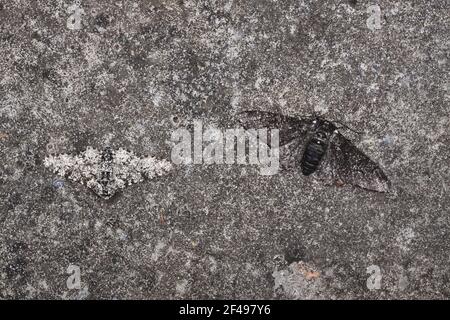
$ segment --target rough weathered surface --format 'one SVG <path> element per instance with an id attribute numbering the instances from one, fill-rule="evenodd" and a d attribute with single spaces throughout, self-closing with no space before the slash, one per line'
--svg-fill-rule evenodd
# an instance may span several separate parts
<path id="1" fill-rule="evenodd" d="M 0 298 L 304 298 L 448 298 L 450 294 L 449 141 L 449 14 L 447 1 L 298 1 L 281 0 L 225 1 L 39 1 L 12 0 L 0 2 L 0 228 Z M 43 166 L 43 159 L 50 154 L 78 153 L 90 146 L 100 150 L 107 146 L 130 149 L 137 154 L 170 159 L 170 133 L 177 127 L 190 127 L 195 119 L 202 119 L 205 126 L 233 127 L 237 112 L 248 109 L 269 110 L 291 115 L 319 113 L 328 119 L 341 122 L 364 134 L 351 138 L 387 172 L 396 190 L 389 194 L 372 193 L 349 187 L 329 187 L 298 172 L 284 172 L 271 176 L 260 176 L 256 167 L 232 165 L 178 165 L 166 176 L 125 188 L 122 193 L 106 202 L 80 184 L 58 178 Z M 379 270 L 382 276 L 379 290 L 376 281 L 367 283 L 367 269 Z M 80 267 L 81 286 L 70 277 Z"/>

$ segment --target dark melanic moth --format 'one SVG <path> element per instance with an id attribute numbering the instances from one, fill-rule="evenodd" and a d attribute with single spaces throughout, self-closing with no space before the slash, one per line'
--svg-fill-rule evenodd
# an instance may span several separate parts
<path id="1" fill-rule="evenodd" d="M 119 190 L 124 188 L 129 185 L 143 181 L 145 179 L 151 179 L 157 176 L 161 176 L 171 170 L 172 166 L 170 162 L 166 160 L 159 160 L 153 157 L 137 157 L 133 152 L 125 150 L 121 148 L 117 150 L 107 147 L 100 151 L 89 146 L 86 150 L 77 155 L 59 154 L 61 155 L 51 155 L 45 158 L 44 165 L 52 169 L 54 173 L 85 185 L 92 190 L 99 196 L 104 199 L 108 199 L 115 195 Z"/>
<path id="2" fill-rule="evenodd" d="M 265 128 L 270 129 L 279 129 L 279 147 L 285 149 L 281 159 L 283 169 L 300 169 L 305 176 L 315 174 L 326 180 L 339 186 L 349 184 L 373 191 L 386 192 L 390 190 L 390 182 L 381 168 L 338 131 L 338 127 L 333 123 L 319 117 L 309 118 L 297 118 L 269 112 L 255 111 L 245 111 L 240 114 L 239 120 L 245 129 Z"/>

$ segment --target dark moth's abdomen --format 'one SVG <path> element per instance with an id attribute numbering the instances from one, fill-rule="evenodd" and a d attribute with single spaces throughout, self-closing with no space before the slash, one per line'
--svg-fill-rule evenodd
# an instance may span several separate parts
<path id="1" fill-rule="evenodd" d="M 326 150 L 326 146 L 322 143 L 315 139 L 313 139 L 306 145 L 301 162 L 301 170 L 304 175 L 309 175 L 316 171 L 324 154 Z"/>

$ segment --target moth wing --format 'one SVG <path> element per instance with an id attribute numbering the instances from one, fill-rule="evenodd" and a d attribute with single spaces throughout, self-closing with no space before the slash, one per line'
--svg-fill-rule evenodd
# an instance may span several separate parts
<path id="1" fill-rule="evenodd" d="M 44 160 L 44 166 L 48 168 L 54 172 L 56 174 L 62 176 L 67 176 L 72 171 L 75 166 L 77 162 L 74 156 L 66 154 L 61 154 L 59 155 L 53 155 L 47 156 Z"/>
<path id="2" fill-rule="evenodd" d="M 115 151 L 115 155 L 113 159 L 113 169 L 115 176 L 116 183 L 118 188 L 123 188 L 127 185 L 130 185 L 134 183 L 140 182 L 143 180 L 143 176 L 139 166 L 140 158 L 136 156 L 133 152 L 120 148 Z"/>
<path id="3" fill-rule="evenodd" d="M 96 168 L 98 164 L 99 158 L 99 154 L 95 152 L 94 148 L 94 154 L 90 154 L 90 157 L 86 158 L 85 154 L 79 155 L 59 154 L 61 155 L 51 155 L 45 158 L 44 165 L 52 170 L 56 174 L 67 178 L 73 181 L 84 183 L 96 177 Z"/>
<path id="4" fill-rule="evenodd" d="M 360 150 L 351 142 L 340 133 L 335 134 L 328 148 L 327 156 L 323 164 L 323 170 L 329 172 L 336 183 L 343 184 L 351 184 L 369 190 L 380 192 L 387 192 L 390 188 L 390 183 L 388 178 L 379 166 Z"/>
<path id="5" fill-rule="evenodd" d="M 92 190 L 96 194 L 101 197 L 107 198 L 104 195 L 104 186 L 99 183 L 97 179 L 91 179 L 86 181 L 86 186 Z"/>
<path id="6" fill-rule="evenodd" d="M 290 142 L 280 147 L 279 150 L 280 165 L 283 170 L 290 170 L 299 169 L 301 165 L 301 158 L 303 153 L 304 147 L 303 139 L 299 138 L 295 138 Z"/>
<path id="7" fill-rule="evenodd" d="M 257 111 L 245 111 L 240 113 L 239 123 L 246 129 L 257 129 L 261 128 L 274 129 L 279 129 L 279 146 L 283 146 L 298 138 L 302 138 L 306 137 L 311 122 L 307 120 L 291 117 L 276 113 Z"/>
<path id="8" fill-rule="evenodd" d="M 153 157 L 145 157 L 141 158 L 137 156 L 132 152 L 120 148 L 116 152 L 114 160 L 114 169 L 118 185 L 122 188 L 126 185 L 143 181 L 144 178 L 151 179 L 156 176 L 160 176 L 172 169 L 172 166 L 170 162 L 166 160 L 159 160 Z"/>
<path id="9" fill-rule="evenodd" d="M 76 164 L 71 171 L 67 177 L 74 181 L 78 181 L 86 185 L 91 183 L 91 181 L 95 181 L 98 179 L 99 171 L 99 167 L 101 163 L 101 152 L 93 148 L 89 147 L 79 155 L 73 156 L 76 160 Z"/>
<path id="10" fill-rule="evenodd" d="M 139 169 L 145 178 L 151 179 L 157 176 L 161 176 L 169 172 L 173 168 L 171 162 L 167 160 L 163 159 L 159 159 L 150 156 L 140 159 L 139 164 Z"/>

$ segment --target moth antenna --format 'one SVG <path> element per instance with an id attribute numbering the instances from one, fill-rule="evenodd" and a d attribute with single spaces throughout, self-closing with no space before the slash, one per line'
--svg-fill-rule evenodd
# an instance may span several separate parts
<path id="1" fill-rule="evenodd" d="M 313 113 L 309 115 L 307 115 L 304 117 L 302 117 L 302 118 L 310 120 L 312 122 L 317 119 L 317 116 L 314 110 Z"/>
<path id="2" fill-rule="evenodd" d="M 341 125 L 341 129 L 343 127 L 357 134 L 361 135 L 362 133 L 362 132 L 355 130 L 351 128 L 339 121 L 336 122 Z M 339 127 L 338 129 L 340 129 Z"/>

